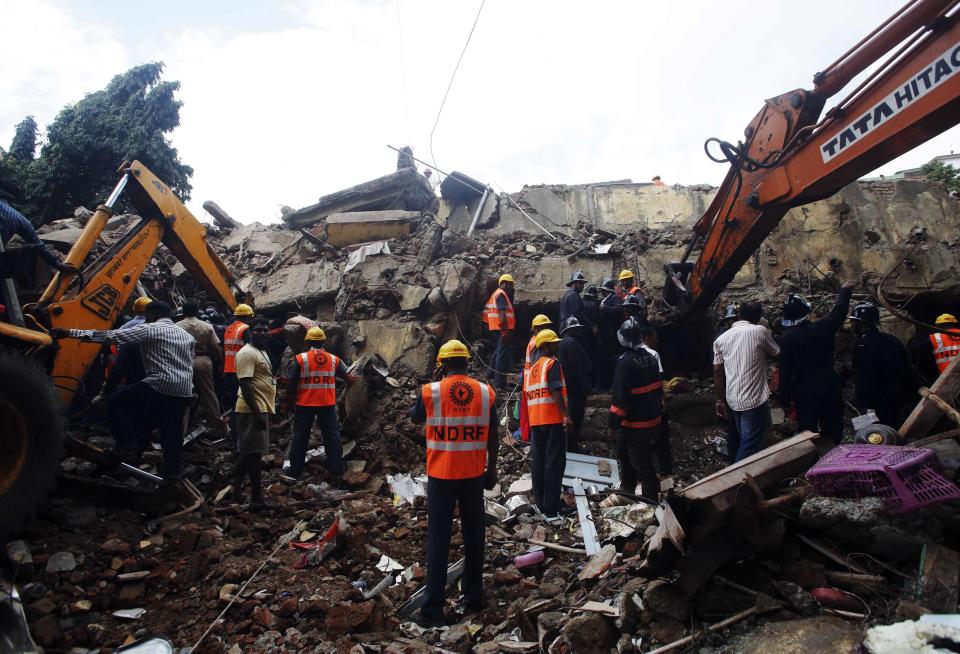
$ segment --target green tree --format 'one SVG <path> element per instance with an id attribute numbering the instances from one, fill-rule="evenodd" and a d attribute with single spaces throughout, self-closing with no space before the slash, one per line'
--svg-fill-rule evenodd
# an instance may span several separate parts
<path id="1" fill-rule="evenodd" d="M 16 126 L 15 133 L 8 152 L 9 156 L 22 162 L 29 162 L 34 160 L 35 155 L 38 142 L 38 126 L 33 116 L 28 116 Z"/>
<path id="2" fill-rule="evenodd" d="M 106 199 L 118 179 L 117 169 L 123 161 L 139 159 L 184 200 L 189 199 L 193 169 L 180 161 L 177 151 L 171 144 L 166 135 L 178 126 L 181 103 L 175 97 L 179 82 L 160 80 L 164 64 L 158 62 L 140 65 L 114 77 L 105 89 L 89 94 L 75 104 L 66 106 L 46 129 L 46 141 L 38 157 L 26 167 L 22 180 L 26 198 L 21 207 L 38 225 L 70 214 L 79 205 L 93 208 Z"/>
<path id="3" fill-rule="evenodd" d="M 960 171 L 955 166 L 941 162 L 942 161 L 933 160 L 921 167 L 921 171 L 928 180 L 943 182 L 949 191 L 956 191 L 960 192 Z"/>

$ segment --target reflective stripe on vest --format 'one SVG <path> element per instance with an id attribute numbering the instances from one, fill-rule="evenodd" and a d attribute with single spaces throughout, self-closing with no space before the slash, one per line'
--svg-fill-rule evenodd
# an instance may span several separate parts
<path id="1" fill-rule="evenodd" d="M 340 362 L 338 357 L 321 349 L 313 349 L 296 356 L 300 372 L 299 379 L 296 404 L 300 406 L 332 406 L 336 404 L 336 392 L 335 375 Z"/>
<path id="2" fill-rule="evenodd" d="M 955 357 L 960 356 L 960 332 L 952 331 L 946 334 L 937 332 L 930 335 L 930 340 L 933 347 L 933 352 L 939 373 L 943 373 Z"/>
<path id="3" fill-rule="evenodd" d="M 659 380 L 647 385 L 630 389 L 630 395 L 640 395 L 648 393 L 662 388 L 662 381 Z"/>
<path id="4" fill-rule="evenodd" d="M 554 424 L 561 424 L 563 420 L 563 408 L 557 405 L 549 388 L 548 377 L 553 365 L 559 365 L 556 358 L 552 357 L 541 356 L 529 369 L 524 371 L 524 391 L 527 402 L 531 426 L 538 426 Z M 565 382 L 561 370 L 561 393 L 564 399 L 566 398 Z"/>
<path id="5" fill-rule="evenodd" d="M 505 298 L 507 306 L 503 311 L 506 319 L 506 324 L 505 329 L 512 330 L 515 328 L 515 315 L 512 303 L 507 294 L 503 289 L 497 288 L 490 296 L 485 307 L 483 315 L 483 321 L 487 323 L 488 327 L 491 331 L 500 331 L 504 329 L 504 326 L 500 324 L 499 314 L 501 310 L 497 306 L 497 300 L 499 294 Z"/>
<path id="6" fill-rule="evenodd" d="M 631 429 L 641 429 L 650 428 L 658 426 L 662 423 L 662 417 L 658 417 L 647 421 L 633 421 L 623 420 L 621 423 L 621 427 Z"/>
<path id="7" fill-rule="evenodd" d="M 532 335 L 527 345 L 526 350 L 524 366 L 524 369 L 527 370 L 532 366 L 533 355 L 536 350 L 536 335 Z"/>
<path id="8" fill-rule="evenodd" d="M 486 465 L 486 454 L 490 425 L 490 413 L 495 397 L 490 386 L 464 375 L 451 375 L 440 381 L 422 386 L 422 399 L 426 412 L 427 475 L 442 479 L 461 479 L 474 478 L 484 474 Z"/>
<path id="9" fill-rule="evenodd" d="M 243 347 L 244 343 L 243 336 L 250 326 L 241 321 L 236 321 L 226 328 L 224 335 L 224 372 L 229 373 L 236 373 L 235 360 L 237 352 Z"/>

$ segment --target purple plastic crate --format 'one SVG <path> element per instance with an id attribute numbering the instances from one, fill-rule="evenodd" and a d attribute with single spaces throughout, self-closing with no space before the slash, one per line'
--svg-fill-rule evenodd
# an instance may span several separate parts
<path id="1" fill-rule="evenodd" d="M 806 477 L 815 491 L 822 495 L 842 497 L 879 497 L 890 512 L 903 513 L 946 501 L 960 499 L 960 488 L 939 474 L 939 462 L 933 450 L 893 446 L 864 445 L 841 445 L 828 452 L 807 472 Z"/>

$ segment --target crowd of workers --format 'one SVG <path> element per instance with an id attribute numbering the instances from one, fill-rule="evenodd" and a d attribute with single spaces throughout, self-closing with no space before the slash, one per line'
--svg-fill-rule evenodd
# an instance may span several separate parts
<path id="1" fill-rule="evenodd" d="M 294 481 L 302 474 L 313 423 L 318 421 L 324 444 L 328 477 L 337 478 L 344 472 L 336 396 L 337 379 L 349 385 L 355 380 L 338 356 L 326 350 L 326 333 L 312 320 L 293 313 L 282 325 L 272 325 L 268 319 L 256 316 L 250 304 L 238 304 L 229 325 L 215 308 L 200 309 L 197 303 L 187 300 L 175 314 L 170 304 L 143 296 L 132 303 L 134 316 L 113 331 L 54 329 L 54 338 L 72 338 L 103 344 L 104 383 L 90 404 L 103 407 L 121 460 L 139 466 L 154 427 L 158 428 L 163 457 L 161 475 L 166 485 L 174 482 L 181 476 L 181 453 L 191 414 L 203 413 L 212 438 L 226 438 L 236 452 L 233 498 L 241 501 L 245 483 L 249 481 L 251 507 L 258 510 L 265 506 L 261 483 L 262 456 L 268 451 L 271 418 L 278 410 L 292 414 L 292 436 L 284 475 Z M 198 411 L 189 411 L 195 396 Z M 277 384 L 286 388 L 278 399 Z"/>

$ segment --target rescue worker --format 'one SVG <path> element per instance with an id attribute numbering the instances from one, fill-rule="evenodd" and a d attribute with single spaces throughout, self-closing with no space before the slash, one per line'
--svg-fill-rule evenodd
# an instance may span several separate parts
<path id="1" fill-rule="evenodd" d="M 617 332 L 624 319 L 624 314 L 621 300 L 615 291 L 615 281 L 611 278 L 605 278 L 600 286 L 599 291 L 601 298 L 599 305 L 599 334 L 601 365 L 596 366 L 600 379 L 600 388 L 606 390 L 611 387 L 616 360 L 620 353 L 617 337 Z"/>
<path id="2" fill-rule="evenodd" d="M 657 360 L 644 347 L 644 328 L 636 319 L 629 319 L 622 324 L 618 334 L 626 349 L 617 362 L 614 377 L 609 423 L 611 438 L 620 430 L 619 451 L 621 462 L 621 489 L 633 495 L 638 480 L 641 485 L 641 495 L 656 502 L 659 496 L 659 483 L 653 462 L 652 451 L 661 433 L 663 400 L 663 390 Z"/>
<path id="3" fill-rule="evenodd" d="M 566 285 L 569 289 L 561 296 L 559 308 L 559 324 L 563 326 L 570 317 L 576 317 L 580 323 L 590 329 L 595 326 L 587 317 L 583 300 L 581 296 L 587 282 L 585 275 L 582 271 L 575 271 Z"/>
<path id="4" fill-rule="evenodd" d="M 549 317 L 543 314 L 539 314 L 533 318 L 531 325 L 532 334 L 526 347 L 524 365 L 524 370 L 528 370 L 532 366 L 533 362 L 537 357 L 536 342 L 536 335 L 543 329 L 553 324 Z M 519 415 L 521 441 L 527 443 L 530 439 L 530 428 L 528 411 L 524 395 L 521 392 L 521 399 L 519 405 Z"/>
<path id="5" fill-rule="evenodd" d="M 289 452 L 290 467 L 287 474 L 298 480 L 302 474 L 312 428 L 315 421 L 319 424 L 326 454 L 326 467 L 329 477 L 340 477 L 344 471 L 342 448 L 337 410 L 336 378 L 351 384 L 357 379 L 348 373 L 341 359 L 325 349 L 326 334 L 321 327 L 310 327 L 304 338 L 304 344 L 310 349 L 295 356 L 296 366 L 286 385 L 287 407 L 294 404 L 293 435 Z"/>
<path id="6" fill-rule="evenodd" d="M 482 318 L 495 340 L 495 347 L 491 363 L 494 370 L 494 388 L 498 390 L 504 390 L 506 386 L 506 374 L 512 367 L 512 353 L 510 349 L 510 338 L 516 324 L 513 304 L 514 292 L 514 280 L 510 274 L 502 274 L 498 280 L 498 286 L 490 296 L 486 304 Z"/>
<path id="7" fill-rule="evenodd" d="M 642 296 L 635 294 L 628 294 L 623 301 L 622 307 L 623 309 L 623 316 L 627 319 L 633 318 L 642 326 L 646 326 L 648 323 L 646 316 L 646 305 L 645 300 Z M 618 341 L 620 340 L 618 332 Z M 623 321 L 621 319 L 621 326 Z"/>
<path id="8" fill-rule="evenodd" d="M 572 426 L 567 407 L 567 392 L 562 367 L 556 357 L 560 340 L 554 330 L 544 329 L 537 334 L 536 342 L 538 357 L 530 368 L 524 372 L 524 389 L 530 418 L 532 459 L 531 464 L 534 502 L 549 525 L 562 525 L 561 508 L 561 484 L 566 461 L 566 433 Z"/>
<path id="9" fill-rule="evenodd" d="M 145 309 L 152 301 L 152 299 L 146 296 L 140 296 L 133 302 L 132 309 L 134 313 L 133 317 L 122 325 L 119 329 L 129 329 L 137 326 L 145 322 Z"/>
<path id="10" fill-rule="evenodd" d="M 466 610 L 481 611 L 484 606 L 482 581 L 485 531 L 484 489 L 491 490 L 497 482 L 498 440 L 494 390 L 490 386 L 466 375 L 469 353 L 463 342 L 451 339 L 440 348 L 437 358 L 443 373 L 442 380 L 424 385 L 409 415 L 416 424 L 426 423 L 426 455 L 428 524 L 427 529 L 427 569 L 426 594 L 418 621 L 425 626 L 443 625 L 449 551 L 455 507 L 459 509 L 465 558 L 462 585 Z"/>
<path id="11" fill-rule="evenodd" d="M 251 488 L 250 508 L 257 511 L 265 506 L 262 490 L 262 457 L 269 449 L 269 417 L 275 413 L 276 393 L 276 383 L 267 351 L 269 336 L 269 321 L 262 317 L 252 321 L 250 328 L 250 340 L 235 355 L 236 373 L 239 385 L 239 394 L 234 408 L 237 419 L 237 462 L 235 470 L 234 501 L 240 500 L 244 478 L 249 477 Z"/>
<path id="12" fill-rule="evenodd" d="M 625 300 L 627 296 L 634 295 L 643 296 L 643 293 L 640 288 L 636 285 L 635 280 L 634 273 L 628 269 L 624 269 L 620 273 L 618 277 L 619 284 L 618 295 L 622 300 Z"/>
<path id="13" fill-rule="evenodd" d="M 729 329 L 732 324 L 738 320 L 739 314 L 739 308 L 734 302 L 726 306 L 724 313 L 719 322 L 720 333 Z"/>
<path id="14" fill-rule="evenodd" d="M 960 355 L 960 330 L 957 323 L 957 318 L 950 314 L 945 313 L 937 317 L 934 325 L 947 331 L 930 333 L 929 339 L 934 359 L 938 373 L 942 374 L 954 359 Z"/>
<path id="15" fill-rule="evenodd" d="M 589 324 L 593 326 L 593 330 L 585 330 L 584 337 L 581 342 L 591 362 L 599 362 L 600 348 L 600 322 L 599 293 L 596 285 L 588 284 L 585 288 L 582 296 L 584 308 L 584 314 Z M 592 365 L 591 389 L 601 389 L 599 365 Z"/>
<path id="16" fill-rule="evenodd" d="M 879 331 L 880 314 L 877 306 L 868 302 L 860 302 L 853 308 L 850 318 L 858 342 L 853 354 L 853 376 L 855 387 L 855 404 L 862 413 L 873 409 L 880 423 L 898 428 L 909 412 L 911 401 L 918 395 L 916 379 L 909 365 L 906 349 L 896 336 Z"/>
<path id="17" fill-rule="evenodd" d="M 784 409 L 795 408 L 798 430 L 818 432 L 837 445 L 843 436 L 843 415 L 842 382 L 834 367 L 836 334 L 846 319 L 854 283 L 848 281 L 841 288 L 834 306 L 827 316 L 814 322 L 809 321 L 811 306 L 801 295 L 791 294 L 784 304 L 782 324 L 785 330 L 778 339 L 780 350 L 779 367 L 780 381 L 779 394 Z"/>
<path id="18" fill-rule="evenodd" d="M 224 398 L 222 404 L 226 409 L 232 411 L 236 405 L 239 388 L 239 384 L 236 373 L 235 358 L 238 351 L 250 340 L 248 332 L 251 323 L 254 317 L 254 311 L 250 305 L 242 303 L 236 306 L 234 310 L 235 320 L 225 330 L 223 340 L 224 355 L 223 360 L 223 380 Z M 237 438 L 236 416 L 231 412 L 228 421 L 231 440 L 236 446 Z"/>
<path id="19" fill-rule="evenodd" d="M 584 308 L 584 313 L 590 324 L 598 326 L 599 322 L 599 302 L 598 289 L 596 285 L 590 284 L 585 287 L 582 297 Z"/>
<path id="20" fill-rule="evenodd" d="M 194 387 L 207 420 L 207 424 L 213 432 L 215 438 L 222 438 L 227 430 L 221 415 L 218 398 L 216 394 L 214 380 L 214 371 L 220 368 L 222 361 L 222 354 L 219 340 L 212 325 L 200 319 L 199 315 L 200 311 L 197 302 L 187 300 L 182 307 L 185 318 L 175 324 L 192 335 L 196 342 L 193 366 L 193 377 Z"/>
<path id="21" fill-rule="evenodd" d="M 581 334 L 586 328 L 572 315 L 565 324 L 560 334 L 561 339 L 558 348 L 558 359 L 561 365 L 566 386 L 569 415 L 571 422 L 571 428 L 567 434 L 566 448 L 568 452 L 580 453 L 581 449 L 579 441 L 588 396 L 592 387 L 593 372 L 589 355 L 581 343 Z"/>
<path id="22" fill-rule="evenodd" d="M 658 436 L 654 444 L 654 453 L 656 457 L 656 469 L 660 479 L 672 476 L 673 464 L 672 445 L 670 439 L 670 423 L 665 401 L 665 394 L 664 392 L 662 417 L 662 421 Z M 655 358 L 661 381 L 665 381 L 665 377 L 661 359 L 657 350 L 658 344 L 658 334 L 654 327 L 648 325 L 643 327 L 641 332 L 643 339 L 642 347 L 645 351 Z"/>

